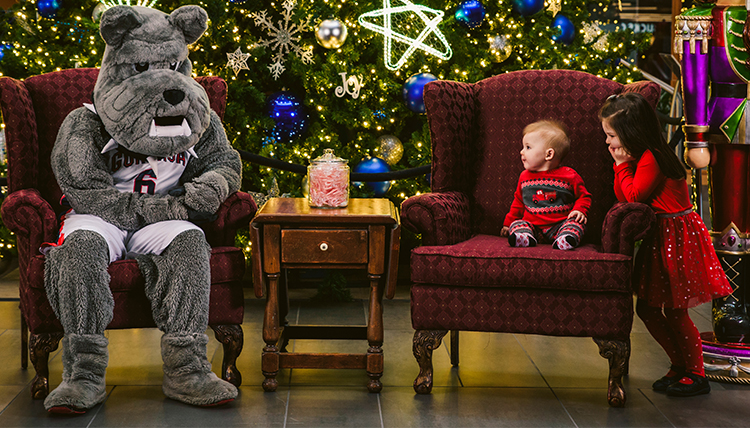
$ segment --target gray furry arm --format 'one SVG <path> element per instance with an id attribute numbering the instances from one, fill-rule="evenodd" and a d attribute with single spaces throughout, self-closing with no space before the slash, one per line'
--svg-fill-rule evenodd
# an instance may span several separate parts
<path id="1" fill-rule="evenodd" d="M 60 129 L 51 157 L 52 168 L 62 191 L 66 196 L 72 207 L 78 213 L 95 215 L 120 228 L 127 230 L 135 230 L 149 224 L 165 220 L 188 219 L 188 212 L 184 202 L 184 197 L 175 197 L 167 195 L 153 195 L 118 191 L 114 186 L 112 177 L 108 171 L 104 156 L 100 152 L 108 140 L 107 136 L 102 135 L 102 127 L 98 117 L 84 108 L 79 108 L 66 117 Z"/>
<path id="2" fill-rule="evenodd" d="M 215 112 L 211 111 L 211 119 L 209 127 L 195 148 L 197 158 L 191 158 L 181 179 L 185 189 L 185 205 L 190 209 L 201 213 L 214 214 L 225 199 L 231 194 L 240 190 L 242 166 L 239 153 L 231 147 L 226 135 L 221 121 Z"/>

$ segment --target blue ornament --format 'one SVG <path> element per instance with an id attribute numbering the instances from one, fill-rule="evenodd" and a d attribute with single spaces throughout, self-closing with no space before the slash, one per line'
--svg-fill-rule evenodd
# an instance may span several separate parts
<path id="1" fill-rule="evenodd" d="M 287 91 L 283 91 L 272 94 L 267 101 L 267 114 L 275 121 L 275 125 L 270 135 L 279 142 L 289 142 L 299 137 L 306 131 L 309 124 L 309 116 L 305 107 L 300 98 L 291 92 Z"/>
<path id="2" fill-rule="evenodd" d="M 10 44 L 2 44 L 4 45 L 0 45 L 0 61 L 3 59 L 5 54 L 5 50 L 9 50 L 13 49 L 13 46 Z"/>
<path id="3" fill-rule="evenodd" d="M 411 76 L 406 81 L 403 87 L 403 99 L 408 108 L 414 112 L 419 113 L 425 113 L 425 109 L 423 97 L 423 92 L 425 84 L 438 79 L 435 76 L 429 73 L 420 73 Z"/>
<path id="4" fill-rule="evenodd" d="M 391 171 L 389 165 L 383 159 L 368 156 L 362 160 L 359 164 L 354 167 L 353 172 L 358 173 L 383 173 Z M 387 193 L 391 186 L 391 181 L 384 181 L 382 182 L 367 182 L 363 184 L 362 182 L 353 182 L 352 185 L 360 188 L 364 185 L 374 191 L 376 197 L 382 197 Z"/>
<path id="5" fill-rule="evenodd" d="M 62 5 L 62 0 L 39 0 L 37 3 L 37 8 L 38 12 L 42 17 L 50 19 L 55 18 L 57 13 Z"/>
<path id="6" fill-rule="evenodd" d="M 513 8 L 516 12 L 525 17 L 533 15 L 542 10 L 544 6 L 544 0 L 513 0 Z"/>
<path id="7" fill-rule="evenodd" d="M 455 13 L 455 19 L 467 27 L 472 29 L 481 25 L 485 17 L 485 9 L 481 2 L 477 0 L 468 0 L 461 3 L 458 7 Z"/>
<path id="8" fill-rule="evenodd" d="M 575 29 L 574 25 L 570 20 L 570 19 L 563 15 L 558 13 L 554 19 L 552 25 L 559 30 L 551 38 L 556 42 L 564 43 L 568 45 L 572 43 L 575 35 Z"/>

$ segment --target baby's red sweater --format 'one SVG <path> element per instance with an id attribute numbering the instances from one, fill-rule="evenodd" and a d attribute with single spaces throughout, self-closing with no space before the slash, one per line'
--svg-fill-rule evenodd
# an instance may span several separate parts
<path id="1" fill-rule="evenodd" d="M 617 199 L 622 202 L 638 202 L 645 203 L 651 206 L 657 214 L 672 213 L 678 213 L 692 208 L 686 179 L 669 179 L 662 173 L 652 152 L 647 150 L 643 154 L 638 161 L 626 162 L 614 166 L 615 178 L 614 189 Z"/>
<path id="2" fill-rule="evenodd" d="M 576 210 L 588 216 L 588 211 L 591 205 L 591 196 L 584 186 L 583 180 L 576 171 L 568 167 L 559 167 L 552 170 L 540 172 L 523 171 L 520 176 L 512 205 L 504 221 L 504 226 L 509 226 L 514 220 L 523 219 L 538 227 L 543 228 L 549 227 L 566 219 L 571 211 Z"/>

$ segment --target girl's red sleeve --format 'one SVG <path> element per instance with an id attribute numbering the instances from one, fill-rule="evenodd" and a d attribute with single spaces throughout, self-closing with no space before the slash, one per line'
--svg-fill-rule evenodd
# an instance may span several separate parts
<path id="1" fill-rule="evenodd" d="M 651 196 L 653 192 L 666 178 L 661 171 L 656 160 L 651 152 L 646 150 L 637 162 L 626 162 L 614 167 L 615 177 L 615 183 L 614 188 L 617 199 L 622 202 L 646 202 Z"/>

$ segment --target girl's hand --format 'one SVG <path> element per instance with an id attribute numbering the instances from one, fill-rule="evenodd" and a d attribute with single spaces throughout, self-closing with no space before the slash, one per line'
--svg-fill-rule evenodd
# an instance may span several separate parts
<path id="1" fill-rule="evenodd" d="M 609 145 L 608 149 L 615 162 L 616 166 L 622 163 L 629 162 L 637 160 L 632 156 L 621 146 Z"/>
<path id="2" fill-rule="evenodd" d="M 586 224 L 587 220 L 586 216 L 581 212 L 577 210 L 572 210 L 567 219 L 571 219 L 577 222 L 582 224 Z"/>
<path id="3" fill-rule="evenodd" d="M 507 237 L 509 234 L 509 227 L 505 226 L 501 229 L 500 236 Z"/>

